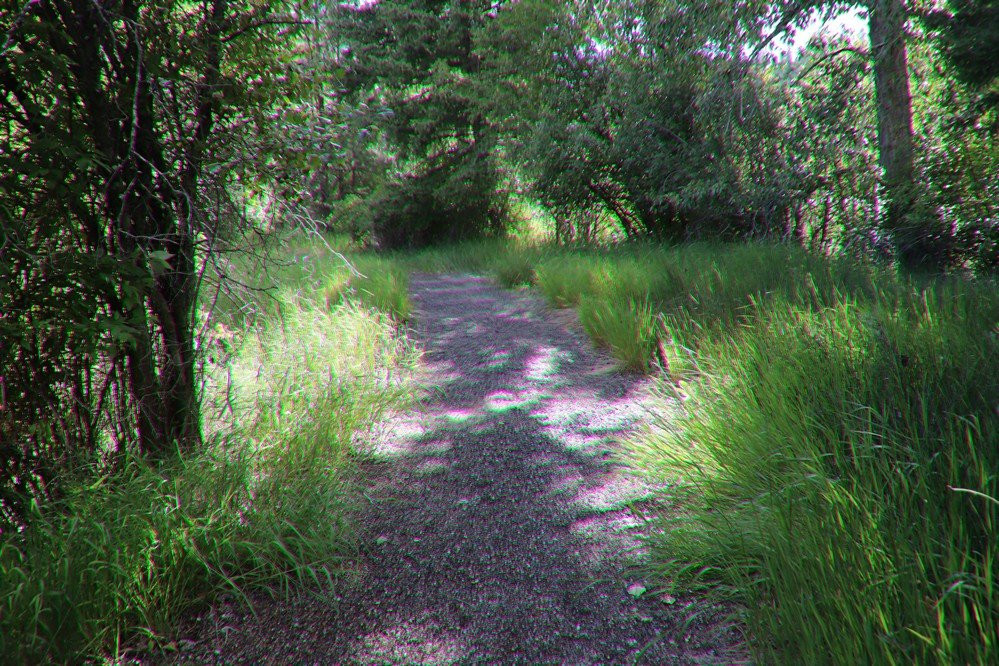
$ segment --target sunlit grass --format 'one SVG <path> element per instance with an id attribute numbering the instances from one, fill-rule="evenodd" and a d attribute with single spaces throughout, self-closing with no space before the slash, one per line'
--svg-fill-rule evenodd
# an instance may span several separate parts
<path id="1" fill-rule="evenodd" d="M 624 368 L 640 372 L 648 370 L 655 341 L 656 320 L 652 309 L 647 301 L 632 298 L 610 299 L 602 298 L 592 295 L 587 295 L 582 298 L 578 308 L 581 323 L 596 345 L 610 350 Z"/>
<path id="2" fill-rule="evenodd" d="M 304 586 L 317 591 L 340 574 L 356 550 L 352 515 L 356 480 L 356 442 L 388 409 L 404 407 L 411 399 L 405 380 L 416 359 L 415 350 L 398 332 L 398 322 L 409 316 L 405 274 L 370 263 L 351 269 L 325 243 L 299 239 L 275 254 L 266 274 L 251 269 L 258 263 L 246 261 L 239 276 L 242 282 L 262 287 L 236 294 L 214 314 L 203 352 L 209 364 L 205 389 L 206 447 L 157 467 L 126 456 L 117 470 L 95 474 L 84 469 L 60 501 L 36 507 L 24 533 L 0 535 L 0 654 L 13 663 L 73 663 L 147 643 L 165 647 L 179 620 L 223 590 L 239 595 L 249 588 L 263 588 L 279 594 Z M 370 273 L 361 279 L 358 267 Z"/>
<path id="3" fill-rule="evenodd" d="M 997 368 L 995 342 L 988 332 L 996 310 L 993 302 L 943 287 L 918 299 L 882 298 L 866 303 L 845 296 L 822 309 L 804 309 L 781 300 L 753 307 L 740 329 L 704 339 L 700 354 L 705 372 L 679 423 L 663 423 L 657 434 L 639 444 L 641 461 L 683 478 L 694 501 L 683 525 L 659 539 L 656 549 L 664 579 L 723 590 L 745 604 L 761 652 L 786 663 L 990 663 L 997 655 L 995 577 L 997 506 L 987 498 L 996 496 L 999 461 L 995 410 Z"/>
<path id="4" fill-rule="evenodd" d="M 371 257 L 365 257 L 355 261 L 355 269 L 360 273 L 351 282 L 360 301 L 367 306 L 389 313 L 399 322 L 408 322 L 412 312 L 412 306 L 408 292 L 408 272 L 387 260 L 381 260 Z"/>

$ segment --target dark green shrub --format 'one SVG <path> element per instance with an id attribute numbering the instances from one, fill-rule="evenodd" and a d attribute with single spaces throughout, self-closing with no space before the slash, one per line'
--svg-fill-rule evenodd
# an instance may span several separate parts
<path id="1" fill-rule="evenodd" d="M 374 197 L 368 213 L 372 244 L 381 249 L 429 246 L 497 235 L 504 230 L 507 216 L 505 195 L 498 191 L 498 175 L 490 165 L 477 163 L 468 165 L 459 163 L 452 173 L 433 172 L 386 183 Z"/>

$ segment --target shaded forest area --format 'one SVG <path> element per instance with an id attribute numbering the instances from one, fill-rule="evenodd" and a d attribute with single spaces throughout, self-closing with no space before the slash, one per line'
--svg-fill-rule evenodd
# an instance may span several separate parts
<path id="1" fill-rule="evenodd" d="M 960 528 L 961 553 L 940 568 L 946 599 L 972 599 L 957 626 L 940 616 L 936 636 L 893 627 L 857 628 L 893 645 L 903 661 L 917 654 L 969 663 L 996 655 L 995 571 L 995 419 L 995 275 L 999 262 L 999 3 L 992 0 L 825 2 L 434 0 L 310 3 L 263 0 L 0 0 L 0 573 L 4 582 L 0 652 L 61 661 L 120 650 L 138 635 L 158 643 L 189 607 L 222 590 L 328 581 L 354 549 L 346 501 L 353 439 L 388 409 L 406 405 L 403 372 L 416 362 L 399 325 L 408 317 L 404 268 L 370 254 L 344 269 L 341 246 L 280 247 L 295 228 L 332 235 L 381 252 L 487 239 L 514 241 L 538 226 L 557 250 L 650 244 L 660 249 L 638 257 L 631 288 L 601 292 L 587 265 L 500 252 L 502 267 L 479 262 L 511 284 L 552 285 L 558 275 L 575 276 L 591 298 L 588 318 L 608 322 L 642 321 L 636 367 L 646 368 L 657 315 L 696 293 L 674 332 L 679 345 L 739 356 L 685 318 L 693 313 L 716 323 L 772 292 L 766 257 L 787 263 L 794 307 L 838 310 L 873 345 L 889 350 L 898 386 L 931 381 L 880 416 L 938 460 L 943 440 L 971 448 L 947 461 L 982 473 L 956 488 L 982 501 L 973 510 L 940 500 Z M 866 22 L 869 35 L 816 33 L 801 51 L 782 51 L 812 20 L 846 11 Z M 852 299 L 879 303 L 876 325 L 850 320 Z M 959 385 L 970 388 L 938 422 L 933 398 Z M 910 331 L 931 331 L 948 293 L 956 304 L 931 344 Z M 327 530 L 302 530 L 334 504 L 343 508 Z M 833 339 L 839 329 L 824 315 L 803 328 Z M 343 348 L 368 350 L 347 363 L 340 348 L 314 334 L 326 327 Z M 871 402 L 881 364 L 858 369 Z M 696 263 L 655 254 L 694 243 Z M 920 482 L 926 498 L 949 487 L 931 474 Z M 314 366 L 296 368 L 295 349 L 312 349 Z M 727 253 L 763 247 L 755 258 L 729 262 Z M 831 466 L 835 477 L 856 461 L 848 452 Z M 715 273 L 697 271 L 715 260 L 705 247 L 719 248 Z M 799 330 L 772 312 L 774 330 Z M 939 609 L 942 598 L 923 596 L 917 604 Z M 841 413 L 801 418 L 844 423 Z M 886 465 L 887 476 L 905 471 L 901 460 Z M 601 309 L 600 298 L 633 310 Z M 721 298 L 717 313 L 696 309 Z M 776 354 L 781 342 L 756 340 Z M 105 597 L 80 600 L 98 587 Z M 974 637 L 954 648 L 959 632 Z"/>

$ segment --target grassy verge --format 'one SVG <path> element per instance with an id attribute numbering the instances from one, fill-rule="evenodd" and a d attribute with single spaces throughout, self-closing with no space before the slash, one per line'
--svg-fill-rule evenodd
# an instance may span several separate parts
<path id="1" fill-rule="evenodd" d="M 688 511 L 670 519 L 654 545 L 655 566 L 665 584 L 708 591 L 741 602 L 761 660 L 785 663 L 985 664 L 999 661 L 999 357 L 999 293 L 994 282 L 963 280 L 916 281 L 875 266 L 815 257 L 790 247 L 695 245 L 670 249 L 652 246 L 565 250 L 485 244 L 444 250 L 406 258 L 410 266 L 492 272 L 504 285 L 533 284 L 555 305 L 576 307 L 589 334 L 630 368 L 648 369 L 656 341 L 662 341 L 671 378 L 687 396 L 678 419 L 675 412 L 634 445 L 635 464 L 672 482 Z"/>
<path id="2" fill-rule="evenodd" d="M 400 379 L 415 360 L 414 352 L 397 332 L 397 321 L 409 315 L 404 273 L 365 264 L 366 278 L 351 273 L 325 245 L 301 241 L 277 254 L 282 266 L 261 282 L 278 285 L 273 290 L 223 298 L 205 337 L 208 381 L 205 388 L 207 446 L 159 467 L 125 457 L 110 474 L 81 470 L 80 478 L 59 501 L 37 507 L 25 532 L 0 536 L 0 654 L 11 663 L 76 663 L 92 655 L 117 654 L 140 641 L 163 646 L 183 615 L 223 590 L 238 593 L 259 586 L 281 594 L 298 585 L 318 586 L 338 576 L 355 550 L 352 522 L 355 438 L 390 408 L 404 405 L 408 392 Z M 249 262 L 235 267 L 247 280 L 258 277 Z"/>

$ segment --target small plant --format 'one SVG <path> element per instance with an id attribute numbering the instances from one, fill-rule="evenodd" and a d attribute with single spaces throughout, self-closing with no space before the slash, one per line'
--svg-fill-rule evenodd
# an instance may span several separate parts
<path id="1" fill-rule="evenodd" d="M 584 296 L 579 306 L 580 320 L 587 332 L 598 346 L 607 347 L 624 368 L 634 371 L 643 372 L 648 370 L 656 341 L 656 320 L 652 309 L 647 302 L 631 299 L 612 301 L 591 296 Z"/>
<path id="2" fill-rule="evenodd" d="M 498 282 L 505 287 L 515 287 L 535 284 L 535 259 L 520 253 L 499 260 L 495 270 Z"/>

